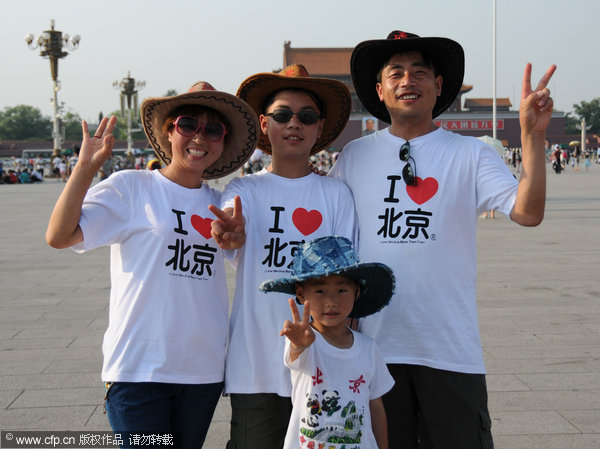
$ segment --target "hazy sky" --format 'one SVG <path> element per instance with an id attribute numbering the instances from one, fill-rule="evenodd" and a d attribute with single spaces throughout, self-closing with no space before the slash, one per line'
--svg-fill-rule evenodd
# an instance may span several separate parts
<path id="1" fill-rule="evenodd" d="M 284 41 L 291 41 L 292 47 L 353 47 L 360 41 L 385 38 L 390 31 L 398 29 L 426 36 L 444 36 L 459 41 L 467 54 L 464 83 L 475 86 L 466 98 L 492 97 L 493 0 L 377 0 L 373 1 L 307 0 L 295 1 L 265 0 L 106 0 L 99 2 L 79 0 L 27 0 L 20 2 L 3 0 L 0 4 L 0 108 L 24 104 L 40 108 L 43 114 L 50 115 L 52 87 L 49 62 L 27 47 L 24 38 L 29 32 L 37 36 L 50 27 L 50 20 L 55 19 L 57 30 L 82 36 L 80 48 L 59 61 L 59 102 L 89 121 L 96 122 L 99 111 L 107 114 L 119 108 L 119 91 L 112 86 L 113 81 L 123 79 L 129 70 L 134 78 L 147 82 L 139 97 L 163 96 L 170 88 L 182 93 L 197 80 L 206 80 L 220 90 L 235 93 L 240 83 L 249 75 L 281 68 Z M 597 53 L 599 30 L 600 2 L 595 0 L 497 0 L 497 97 L 510 97 L 514 109 L 518 107 L 522 74 L 526 62 L 532 62 L 535 83 L 553 62 L 559 67 L 550 84 L 557 109 L 570 112 L 574 104 L 600 97 L 600 59 Z"/>

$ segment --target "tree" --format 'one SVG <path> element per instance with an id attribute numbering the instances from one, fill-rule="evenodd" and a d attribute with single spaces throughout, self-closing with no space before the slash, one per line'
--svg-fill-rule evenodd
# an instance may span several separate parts
<path id="1" fill-rule="evenodd" d="M 565 116 L 565 130 L 566 134 L 577 134 L 579 131 L 576 126 L 582 121 L 580 120 L 575 117 L 570 114 L 572 113 L 566 113 Z"/>
<path id="2" fill-rule="evenodd" d="M 82 121 L 80 115 L 71 111 L 68 111 L 62 114 L 62 123 L 64 127 L 65 131 L 65 140 L 73 140 L 77 141 L 81 140 L 82 136 L 82 129 L 81 125 Z"/>
<path id="3" fill-rule="evenodd" d="M 120 110 L 117 110 L 108 115 L 109 117 L 113 115 L 117 116 L 117 122 L 114 129 L 113 134 L 117 140 L 127 140 L 127 117 L 122 115 Z M 141 131 L 133 131 L 132 136 L 133 140 L 137 140 L 144 139 L 145 135 L 142 129 L 142 124 L 139 118 L 137 120 L 132 117 L 131 124 L 132 129 L 138 129 Z"/>
<path id="4" fill-rule="evenodd" d="M 43 116 L 39 109 L 28 105 L 16 105 L 18 106 L 4 108 L 0 113 L 0 139 L 7 140 L 52 140 L 52 123 L 49 117 Z"/>
<path id="5" fill-rule="evenodd" d="M 591 125 L 590 130 L 589 128 L 588 133 L 596 134 L 600 134 L 600 98 L 595 98 L 589 102 L 583 101 L 581 103 L 573 105 L 575 112 L 578 117 L 578 122 L 579 124 L 584 117 L 586 121 L 586 125 Z"/>

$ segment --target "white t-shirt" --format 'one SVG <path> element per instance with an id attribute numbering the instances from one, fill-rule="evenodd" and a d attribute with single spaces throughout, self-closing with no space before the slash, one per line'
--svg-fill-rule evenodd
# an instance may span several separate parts
<path id="1" fill-rule="evenodd" d="M 285 338 L 278 336 L 285 320 L 292 319 L 287 295 L 282 293 L 263 293 L 257 289 L 263 281 L 290 275 L 294 249 L 303 242 L 320 237 L 333 235 L 344 236 L 355 242 L 357 230 L 354 204 L 350 190 L 344 183 L 328 177 L 311 174 L 301 178 L 293 179 L 277 176 L 264 169 L 255 174 L 233 179 L 225 188 L 223 194 L 223 207 L 232 207 L 234 195 L 239 195 L 242 201 L 243 214 L 246 221 L 246 243 L 235 255 L 233 263 L 237 268 L 236 279 L 236 288 L 230 320 L 230 341 L 227 355 L 225 393 L 274 393 L 286 397 L 291 395 L 291 385 L 288 371 L 282 362 Z"/>
<path id="2" fill-rule="evenodd" d="M 423 365 L 450 371 L 468 373 L 485 373 L 478 326 L 476 303 L 476 230 L 478 215 L 484 211 L 495 209 L 508 216 L 515 202 L 517 181 L 494 149 L 478 139 L 463 136 L 439 129 L 410 141 L 410 153 L 416 165 L 416 173 L 419 178 L 417 187 L 408 187 L 400 175 L 405 163 L 399 159 L 399 151 L 404 139 L 393 136 L 387 128 L 351 142 L 344 148 L 329 175 L 346 181 L 353 192 L 359 221 L 360 238 L 359 253 L 363 262 L 377 261 L 393 267 L 397 283 L 396 292 L 388 306 L 380 313 L 361 319 L 359 329 L 375 339 L 387 362 Z"/>
<path id="3" fill-rule="evenodd" d="M 204 185 L 199 189 L 188 189 L 172 182 L 157 171 L 125 170 L 114 174 L 90 189 L 84 202 L 80 224 L 85 240 L 73 248 L 79 252 L 110 244 L 111 250 L 111 284 L 109 322 L 103 344 L 104 361 L 102 375 L 103 381 L 154 382 L 197 384 L 221 382 L 224 378 L 224 362 L 227 342 L 228 302 L 225 271 L 222 251 L 210 236 L 210 221 L 215 218 L 206 206 L 220 203 L 220 193 Z"/>
<path id="4" fill-rule="evenodd" d="M 68 160 L 68 164 L 67 164 L 70 169 L 73 169 L 77 163 L 78 161 L 78 156 L 76 155 L 72 155 Z"/>
<path id="5" fill-rule="evenodd" d="M 313 448 L 323 447 L 330 449 L 354 448 L 359 449 L 376 449 L 377 445 L 372 429 L 369 402 L 382 396 L 393 387 L 394 381 L 387 368 L 379 350 L 371 338 L 353 331 L 354 341 L 351 348 L 343 349 L 330 345 L 319 332 L 315 331 L 316 339 L 294 362 L 289 362 L 289 340 L 286 339 L 284 359 L 286 364 L 290 369 L 293 387 L 292 401 L 293 409 L 285 440 L 284 449 Z"/>

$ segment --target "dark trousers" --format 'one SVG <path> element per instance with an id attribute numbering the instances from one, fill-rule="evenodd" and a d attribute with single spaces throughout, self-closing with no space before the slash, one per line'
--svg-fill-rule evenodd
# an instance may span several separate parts
<path id="1" fill-rule="evenodd" d="M 231 421 L 230 440 L 227 444 L 226 449 L 282 449 L 292 410 L 291 398 L 283 397 L 273 394 L 259 393 L 261 394 L 230 394 L 232 413 Z"/>
<path id="2" fill-rule="evenodd" d="M 487 403 L 487 389 L 484 375 L 459 373 L 435 369 L 417 365 L 389 364 L 388 368 L 396 382 L 392 390 L 382 397 L 387 416 L 389 444 L 389 449 L 447 449 L 451 448 L 462 449 L 493 449 L 490 418 Z"/>
<path id="3" fill-rule="evenodd" d="M 128 440 L 131 434 L 165 435 L 170 433 L 174 438 L 175 446 L 164 445 L 170 447 L 197 449 L 202 447 L 216 406 L 223 389 L 223 382 L 211 384 L 178 384 L 147 382 L 132 383 L 126 382 L 115 382 L 108 388 L 106 396 L 106 409 L 109 421 L 114 432 L 123 434 L 123 447 L 140 447 Z"/>

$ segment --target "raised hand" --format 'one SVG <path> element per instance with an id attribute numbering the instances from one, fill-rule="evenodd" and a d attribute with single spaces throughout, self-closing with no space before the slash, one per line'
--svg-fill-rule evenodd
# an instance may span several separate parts
<path id="1" fill-rule="evenodd" d="M 209 210 L 218 218 L 212 221 L 211 226 L 211 235 L 217 243 L 222 249 L 239 249 L 244 245 L 246 236 L 245 231 L 245 220 L 242 213 L 242 205 L 240 197 L 237 195 L 234 199 L 234 208 L 222 210 L 213 205 L 209 205 Z"/>
<path id="2" fill-rule="evenodd" d="M 290 341 L 290 358 L 293 362 L 302 352 L 305 349 L 313 343 L 315 339 L 315 335 L 310 324 L 310 303 L 308 300 L 304 302 L 304 308 L 302 320 L 300 318 L 299 312 L 293 297 L 289 299 L 290 308 L 292 313 L 293 321 L 286 320 L 280 333 L 280 336 L 286 336 Z"/>
<path id="3" fill-rule="evenodd" d="M 555 65 L 550 66 L 533 91 L 531 87 L 531 74 L 532 66 L 528 63 L 525 68 L 522 85 L 521 102 L 519 113 L 521 132 L 522 157 L 521 174 L 515 202 L 510 216 L 513 221 L 524 226 L 537 226 L 543 219 L 544 215 L 546 192 L 545 131 L 550 122 L 553 109 L 553 102 L 547 85 L 556 69 Z"/>
<path id="4" fill-rule="evenodd" d="M 82 120 L 83 140 L 78 161 L 64 189 L 58 199 L 51 216 L 46 233 L 47 244 L 56 248 L 64 248 L 72 246 L 83 240 L 83 234 L 78 224 L 81 215 L 82 205 L 87 191 L 90 186 L 97 171 L 111 154 L 114 143 L 114 138 L 112 134 L 116 121 L 116 116 L 102 120 L 94 136 L 90 138 L 87 122 Z"/>
<path id="5" fill-rule="evenodd" d="M 529 62 L 525 68 L 522 84 L 521 101 L 519 113 L 520 123 L 522 131 L 544 133 L 550 121 L 553 109 L 553 100 L 550 96 L 550 90 L 546 87 L 556 69 L 556 65 L 551 65 L 539 82 L 535 90 L 532 90 L 531 83 L 531 76 L 532 66 Z"/>
<path id="6" fill-rule="evenodd" d="M 102 119 L 93 137 L 90 137 L 89 133 L 88 124 L 84 119 L 82 122 L 82 131 L 83 137 L 79 155 L 78 164 L 83 167 L 88 166 L 97 171 L 107 159 L 111 155 L 115 140 L 112 134 L 117 120 L 117 116 L 111 116 L 110 119 L 106 117 Z"/>

